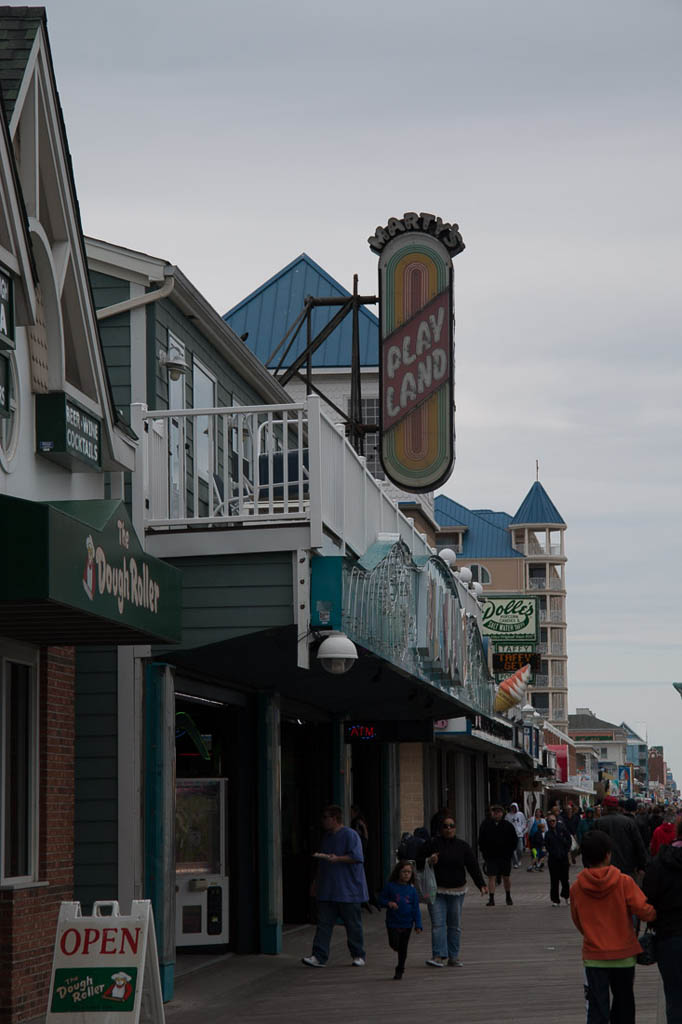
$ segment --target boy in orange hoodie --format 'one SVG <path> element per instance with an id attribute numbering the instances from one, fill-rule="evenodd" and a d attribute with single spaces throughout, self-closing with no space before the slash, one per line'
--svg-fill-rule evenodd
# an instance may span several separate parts
<path id="1" fill-rule="evenodd" d="M 632 922 L 633 914 L 646 921 L 654 921 L 656 913 L 634 881 L 611 864 L 611 839 L 605 832 L 593 830 L 584 836 L 581 849 L 584 868 L 570 890 L 571 915 L 574 923 L 583 936 L 582 956 L 585 969 L 585 993 L 587 1004 L 587 1024 L 635 1024 L 634 975 L 636 956 L 641 950 Z M 611 1010 L 609 989 L 613 997 Z"/>

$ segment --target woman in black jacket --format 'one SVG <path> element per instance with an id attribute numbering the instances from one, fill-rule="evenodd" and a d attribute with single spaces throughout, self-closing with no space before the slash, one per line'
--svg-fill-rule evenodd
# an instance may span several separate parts
<path id="1" fill-rule="evenodd" d="M 482 894 L 488 893 L 486 885 L 471 847 L 463 840 L 456 838 L 455 816 L 446 810 L 443 815 L 438 835 L 431 839 L 427 848 L 428 858 L 433 867 L 437 886 L 435 902 L 429 908 L 432 926 L 432 958 L 425 962 L 432 967 L 462 966 L 459 956 L 461 933 L 461 921 L 463 901 L 466 890 L 466 871 Z"/>
<path id="2" fill-rule="evenodd" d="M 677 822 L 677 837 L 672 845 L 661 847 L 660 851 L 646 869 L 642 887 L 648 901 L 656 908 L 657 916 L 655 924 L 656 936 L 657 961 L 665 992 L 667 1024 L 682 1024 L 682 816 Z"/>

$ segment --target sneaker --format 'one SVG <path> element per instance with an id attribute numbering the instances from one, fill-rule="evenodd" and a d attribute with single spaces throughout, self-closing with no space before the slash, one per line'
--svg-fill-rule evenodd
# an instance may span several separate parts
<path id="1" fill-rule="evenodd" d="M 446 966 L 446 959 L 444 958 L 434 956 L 426 961 L 426 964 L 433 967 L 442 968 Z"/>
<path id="2" fill-rule="evenodd" d="M 554 907 L 560 907 L 560 902 L 558 902 L 552 901 L 551 905 Z"/>
<path id="3" fill-rule="evenodd" d="M 302 958 L 302 963 L 308 966 L 312 967 L 321 968 L 326 966 L 326 964 L 319 960 L 315 955 L 313 955 L 306 957 Z"/>
<path id="4" fill-rule="evenodd" d="M 364 967 L 367 963 L 363 957 L 357 957 L 352 959 L 352 966 L 360 967 Z"/>
<path id="5" fill-rule="evenodd" d="M 460 959 L 454 958 L 449 958 L 447 964 L 451 967 L 464 967 L 463 963 Z"/>
<path id="6" fill-rule="evenodd" d="M 564 901 L 567 906 L 570 905 L 570 899 L 568 898 L 564 898 Z"/>
<path id="7" fill-rule="evenodd" d="M 532 865 L 527 868 L 527 872 L 531 872 L 538 869 L 536 865 Z"/>
<path id="8" fill-rule="evenodd" d="M 506 905 L 511 906 L 513 905 L 513 902 L 512 897 L 510 892 L 506 892 Z"/>

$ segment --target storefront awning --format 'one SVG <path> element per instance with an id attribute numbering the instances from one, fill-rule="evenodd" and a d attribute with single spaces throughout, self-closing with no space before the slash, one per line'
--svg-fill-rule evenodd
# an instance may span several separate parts
<path id="1" fill-rule="evenodd" d="M 117 500 L 92 500 L 43 503 L 2 495 L 0 499 L 0 635 L 38 645 L 102 645 L 106 644 L 177 643 L 181 635 L 181 571 L 145 553 L 129 519 L 124 503 Z"/>

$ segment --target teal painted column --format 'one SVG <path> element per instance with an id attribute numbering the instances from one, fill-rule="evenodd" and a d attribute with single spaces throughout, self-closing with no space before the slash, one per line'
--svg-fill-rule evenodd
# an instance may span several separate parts
<path id="1" fill-rule="evenodd" d="M 382 864 L 382 878 L 388 878 L 395 863 L 394 854 L 391 841 L 393 809 L 391 797 L 392 789 L 392 764 L 389 745 L 384 743 L 381 747 L 381 838 Z"/>
<path id="2" fill-rule="evenodd" d="M 159 958 L 163 1002 L 173 999 L 175 955 L 175 794 L 174 790 L 175 728 L 175 703 L 172 676 L 167 665 L 156 663 L 146 665 L 145 678 L 145 842 L 144 846 L 145 896 L 152 903 Z"/>
<path id="3" fill-rule="evenodd" d="M 343 720 L 336 719 L 332 723 L 332 755 L 331 759 L 332 781 L 332 802 L 342 807 L 345 822 L 349 821 L 351 798 L 351 751 L 350 746 L 344 742 Z"/>
<path id="4" fill-rule="evenodd" d="M 279 954 L 282 948 L 282 931 L 283 909 L 282 886 L 281 813 L 281 764 L 280 709 L 279 695 L 258 694 L 258 763 L 257 767 L 258 787 L 259 863 L 260 899 L 260 952 L 270 954 Z"/>

